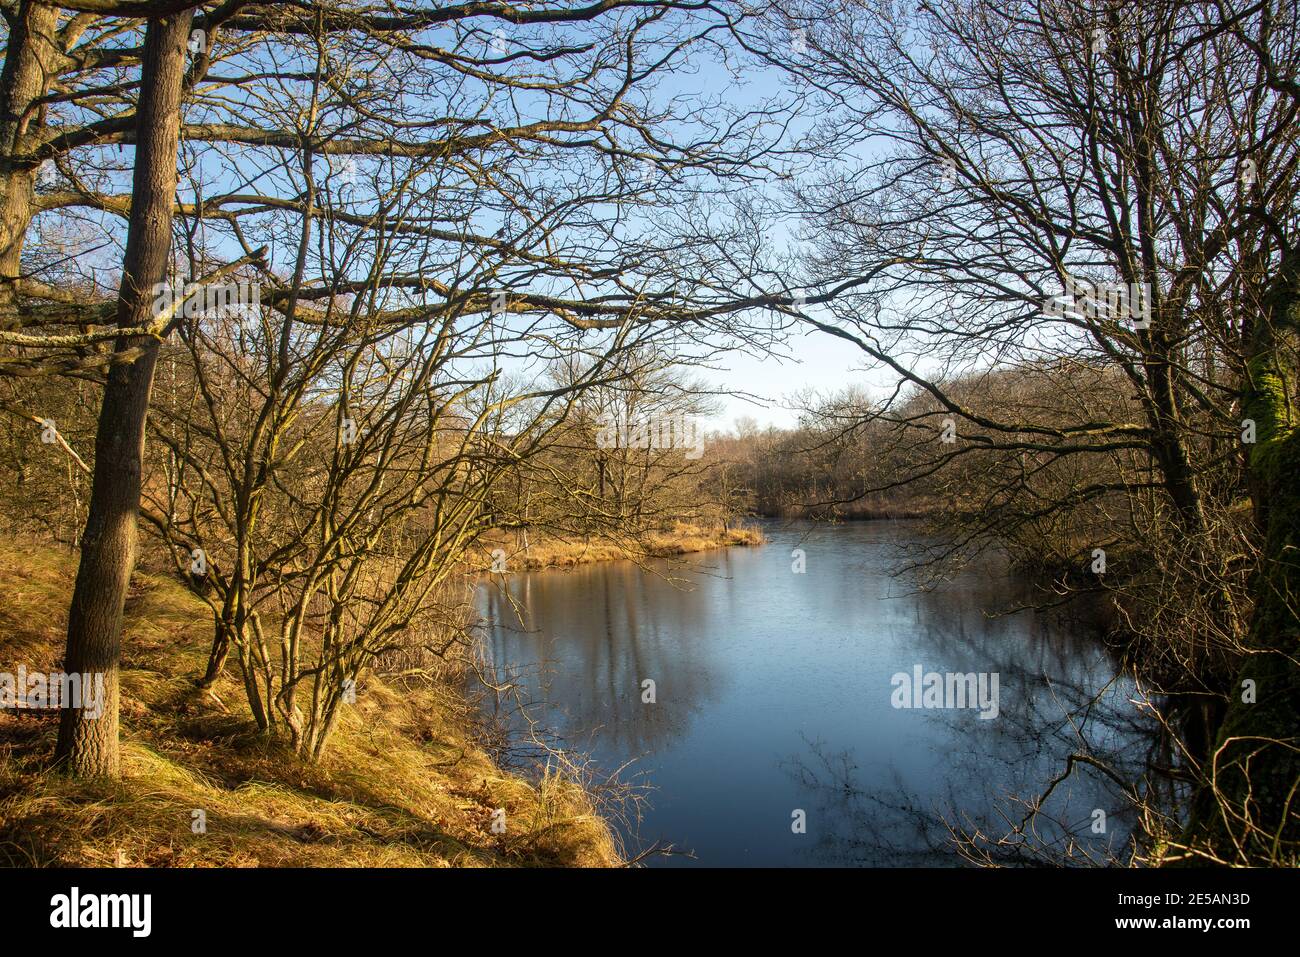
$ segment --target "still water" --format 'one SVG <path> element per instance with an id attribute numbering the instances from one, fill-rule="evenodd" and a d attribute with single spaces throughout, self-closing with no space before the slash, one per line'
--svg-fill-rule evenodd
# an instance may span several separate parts
<path id="1" fill-rule="evenodd" d="M 652 865 L 949 865 L 962 863 L 948 838 L 948 823 L 1002 835 L 1025 816 L 1024 805 L 1062 771 L 1069 753 L 1084 751 L 1120 763 L 1140 764 L 1146 747 L 1128 679 L 1119 677 L 1094 624 L 1078 611 L 1000 613 L 1033 593 L 990 560 L 929 588 L 925 575 L 905 570 L 917 532 L 909 523 L 870 522 L 833 526 L 768 523 L 766 546 L 701 553 L 643 569 L 624 561 L 498 578 L 478 594 L 492 667 L 516 682 L 529 719 L 602 769 L 650 788 L 640 822 L 621 827 L 630 853 L 658 842 L 694 856 L 652 857 Z M 1040 843 L 1057 846 L 1072 838 L 1095 855 L 1122 846 L 1129 831 L 1111 782 L 1085 767 L 1057 787 L 1036 822 Z M 916 666 L 924 673 L 977 674 L 988 700 L 996 674 L 996 718 L 989 707 L 906 707 L 894 675 L 904 673 L 909 694 Z M 527 721 L 517 710 L 507 720 L 519 731 Z"/>

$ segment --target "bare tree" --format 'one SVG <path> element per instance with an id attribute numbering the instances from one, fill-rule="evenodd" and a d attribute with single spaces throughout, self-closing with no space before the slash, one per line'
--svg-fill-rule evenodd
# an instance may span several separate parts
<path id="1" fill-rule="evenodd" d="M 81 776 L 117 776 L 119 772 L 118 725 L 119 688 L 118 683 L 122 618 L 127 589 L 135 561 L 144 433 L 158 345 L 156 340 L 145 340 L 136 362 L 115 364 L 108 375 L 96 439 L 95 473 L 69 618 L 65 668 L 72 672 L 104 675 L 104 709 L 92 719 L 80 708 L 63 709 L 55 758 L 71 772 Z M 118 326 L 125 331 L 146 326 L 152 317 L 155 285 L 164 277 L 171 238 L 171 210 L 177 179 L 175 160 L 178 141 L 182 74 L 191 13 L 186 11 L 148 21 L 143 62 L 131 214 L 118 301 Z M 118 352 L 133 346 L 127 332 L 118 340 Z"/>
<path id="2" fill-rule="evenodd" d="M 190 282 L 244 261 L 259 286 L 258 302 L 237 317 L 209 308 L 198 290 L 176 294 L 183 350 L 168 353 L 168 385 L 155 416 L 160 447 L 148 514 L 185 572 L 201 557 L 195 583 L 213 608 L 214 644 L 205 681 L 213 681 L 234 649 L 256 724 L 268 733 L 283 725 L 299 753 L 315 758 L 326 744 L 343 692 L 369 663 L 425 627 L 431 599 L 460 572 L 460 561 L 485 530 L 513 524 L 500 510 L 503 489 L 537 463 L 567 427 L 577 398 L 594 389 L 627 387 L 639 349 L 671 355 L 677 342 L 708 354 L 737 329 L 728 318 L 747 303 L 675 283 L 659 269 L 675 252 L 705 240 L 684 232 L 690 211 L 726 190 L 742 160 L 765 116 L 681 108 L 652 94 L 658 76 L 707 43 L 720 21 L 683 5 L 612 5 L 575 17 L 563 10 L 470 9 L 377 31 L 372 21 L 326 10 L 294 11 L 267 23 L 233 18 L 224 29 L 249 31 L 251 45 L 230 54 L 258 79 L 242 86 L 237 109 L 223 93 L 196 91 L 186 111 L 208 114 L 183 126 L 183 193 L 196 197 L 177 206 L 176 282 Z M 522 27 L 510 36 L 477 27 L 478 19 Z M 426 32 L 449 26 L 450 44 Z M 571 486 L 563 494 L 573 508 L 582 494 Z M 674 128 L 689 119 L 689 140 Z"/>
<path id="3" fill-rule="evenodd" d="M 828 114 L 805 145 L 822 166 L 790 192 L 804 225 L 805 268 L 784 283 L 805 293 L 772 300 L 811 326 L 849 343 L 897 377 L 899 388 L 862 418 L 888 427 L 910 464 L 906 472 L 867 493 L 943 476 L 979 492 L 951 504 L 983 541 L 1017 531 L 1029 510 L 1047 519 L 1074 514 L 1081 544 L 1100 513 L 1150 532 L 1144 537 L 1115 527 L 1122 543 L 1160 557 L 1159 583 L 1121 596 L 1142 609 L 1133 619 L 1153 647 L 1184 665 L 1162 675 L 1181 729 L 1181 755 L 1213 796 L 1225 741 L 1213 744 L 1225 710 L 1266 723 L 1248 748 L 1261 790 L 1251 797 L 1239 750 L 1231 759 L 1234 797 L 1214 804 L 1239 826 L 1211 855 L 1234 861 L 1291 859 L 1300 817 L 1286 789 L 1295 782 L 1294 572 L 1283 557 L 1294 528 L 1266 463 L 1282 455 L 1292 427 L 1276 411 L 1294 402 L 1290 249 L 1297 231 L 1296 23 L 1288 4 L 1101 1 L 1090 3 L 937 0 L 919 5 L 775 3 L 746 43 L 757 56 L 784 69 Z M 1056 366 L 1058 383 L 1085 389 L 1045 403 L 990 386 L 1013 370 L 1039 378 Z M 1269 706 L 1242 707 L 1235 662 L 1246 660 L 1268 691 Z M 1254 566 L 1254 607 L 1245 584 Z M 1237 505 L 1251 498 L 1255 522 Z"/>

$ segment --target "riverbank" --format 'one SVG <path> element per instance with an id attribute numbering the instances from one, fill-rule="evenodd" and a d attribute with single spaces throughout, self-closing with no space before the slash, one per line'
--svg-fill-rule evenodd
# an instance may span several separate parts
<path id="1" fill-rule="evenodd" d="M 1040 795 L 1066 764 L 1079 739 L 1058 734 L 1071 715 L 1084 715 L 1087 746 L 1127 780 L 1140 780 L 1149 742 L 1135 730 L 1134 689 L 1085 609 L 1004 613 L 1031 601 L 1039 591 L 995 556 L 979 556 L 939 581 L 905 564 L 930 541 L 922 529 L 901 522 L 771 523 L 763 525 L 769 544 L 688 563 L 671 575 L 614 561 L 569 574 L 504 575 L 478 595 L 489 658 L 533 707 L 511 725 L 522 736 L 535 724 L 563 741 L 582 742 L 594 778 L 618 769 L 650 791 L 634 822 L 614 821 L 629 848 L 660 841 L 695 854 L 700 866 L 955 866 L 963 860 L 950 843 L 949 823 L 994 835 L 1019 802 Z M 997 721 L 981 718 L 977 694 L 951 715 L 895 706 L 893 675 L 931 672 L 997 676 Z M 1122 806 L 1106 776 L 1075 775 L 1058 790 L 1042 819 L 1046 845 L 1070 843 L 1054 822 L 1087 821 L 1092 808 Z M 1128 831 L 1119 818 L 1087 853 L 1122 852 Z M 821 808 L 808 813 L 810 841 L 787 824 L 792 808 Z"/>
<path id="2" fill-rule="evenodd" d="M 944 513 L 943 505 L 932 500 L 911 498 L 899 501 L 881 497 L 871 497 L 866 499 L 825 506 L 812 506 L 793 504 L 758 509 L 759 517 L 783 521 L 802 520 L 825 522 L 836 522 L 931 519 Z"/>
<path id="3" fill-rule="evenodd" d="M 210 691 L 199 692 L 193 682 L 205 661 L 212 628 L 207 608 L 169 577 L 136 574 L 127 604 L 122 677 L 122 780 L 102 783 L 74 782 L 47 770 L 57 732 L 57 712 L 0 712 L 0 866 L 608 866 L 620 863 L 612 836 L 579 786 L 551 778 L 534 783 L 502 770 L 476 742 L 474 711 L 455 688 L 365 676 L 321 763 L 311 764 L 254 736 L 234 663 Z M 0 671 L 50 672 L 58 667 L 76 562 L 75 552 L 0 538 Z M 506 833 L 493 833 L 493 812 L 505 808 Z"/>
<path id="4" fill-rule="evenodd" d="M 766 540 L 759 529 L 750 527 L 705 527 L 679 522 L 669 529 L 651 531 L 632 540 L 593 539 L 568 540 L 555 537 L 542 537 L 530 542 L 526 548 L 512 537 L 486 541 L 481 549 L 483 570 L 490 570 L 495 557 L 510 571 L 533 571 L 556 568 L 568 568 L 598 562 L 624 560 L 638 561 L 655 558 L 665 558 L 722 548 L 759 546 Z"/>

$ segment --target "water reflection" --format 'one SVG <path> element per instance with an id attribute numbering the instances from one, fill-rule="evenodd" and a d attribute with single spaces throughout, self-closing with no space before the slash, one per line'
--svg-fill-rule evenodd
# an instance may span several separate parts
<path id="1" fill-rule="evenodd" d="M 697 583 L 679 582 L 676 586 L 642 571 L 632 563 L 582 567 L 568 573 L 528 573 L 511 579 L 508 593 L 497 587 L 484 588 L 480 610 L 487 623 L 491 662 L 516 669 L 543 723 L 573 746 L 581 746 L 598 731 L 601 745 L 632 755 L 665 749 L 685 733 L 692 717 L 706 707 L 720 679 L 718 663 L 693 640 L 682 640 L 703 616 L 704 595 Z M 655 681 L 656 707 L 642 703 L 642 681 Z"/>
<path id="2" fill-rule="evenodd" d="M 517 675 L 533 718 L 611 769 L 633 757 L 657 790 L 638 838 L 692 848 L 705 864 L 955 863 L 949 823 L 987 829 L 1024 816 L 1012 796 L 1033 797 L 1061 770 L 1070 753 L 1105 754 L 1125 771 L 1137 768 L 1146 755 L 1145 730 L 1129 702 L 1132 686 L 1120 678 L 1084 614 L 995 614 L 1023 600 L 1025 588 L 992 563 L 927 592 L 918 576 L 897 574 L 913 534 L 909 526 L 874 523 L 827 528 L 771 526 L 768 546 L 695 556 L 652 574 L 624 562 L 511 577 L 506 588 L 484 587 L 480 600 L 492 664 Z M 1113 780 L 1085 768 L 1058 786 L 1035 824 L 1043 841 L 1068 844 L 1073 831 L 1111 851 L 1122 846 L 1128 831 Z M 999 717 L 982 721 L 975 710 L 897 709 L 891 705 L 891 676 L 919 665 L 926 671 L 999 674 Z M 1100 807 L 1109 813 L 1106 835 L 1091 835 L 1091 813 Z M 806 812 L 807 834 L 791 830 L 795 810 Z M 794 548 L 804 549 L 806 573 L 792 571 Z M 655 681 L 655 703 L 643 702 L 643 681 Z"/>

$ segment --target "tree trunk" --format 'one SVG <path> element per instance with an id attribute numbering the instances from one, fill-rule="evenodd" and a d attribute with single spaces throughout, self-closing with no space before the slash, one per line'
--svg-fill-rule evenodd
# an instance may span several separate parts
<path id="1" fill-rule="evenodd" d="M 223 673 L 230 649 L 230 626 L 223 618 L 214 618 L 214 634 L 207 665 L 203 676 L 199 682 L 199 687 L 205 689 L 211 687 Z"/>
<path id="2" fill-rule="evenodd" d="M 1277 281 L 1256 330 L 1242 404 L 1244 416 L 1255 421 L 1257 442 L 1249 451 L 1249 468 L 1257 518 L 1265 539 L 1253 585 L 1255 601 L 1245 657 L 1203 776 L 1208 782 L 1196 799 L 1183 842 L 1228 863 L 1262 865 L 1294 861 L 1300 852 L 1300 599 L 1300 425 L 1294 402 L 1297 369 L 1290 365 L 1300 327 L 1300 256 L 1290 256 Z"/>
<path id="3" fill-rule="evenodd" d="M 47 91 L 56 60 L 60 57 L 55 34 L 59 12 L 57 6 L 47 6 L 24 0 L 10 17 L 10 29 L 3 69 L 0 73 L 0 307 L 7 311 L 15 304 L 14 284 L 20 273 L 23 243 L 33 215 L 36 168 L 15 161 L 37 145 L 31 131 L 43 126 L 44 108 L 33 106 Z M 7 316 L 0 320 L 0 328 L 9 320 Z"/>
<path id="4" fill-rule="evenodd" d="M 143 344 L 143 352 L 135 362 L 111 367 L 98 423 L 92 492 L 70 612 L 64 668 L 68 671 L 104 675 L 104 709 L 94 720 L 73 707 L 62 711 L 55 761 L 75 776 L 117 776 L 120 770 L 118 740 L 119 664 L 124 603 L 135 561 L 145 424 L 159 343 L 139 343 L 119 337 L 118 352 Z M 192 17 L 192 10 L 149 21 L 146 33 L 136 131 L 136 148 L 131 213 L 116 317 L 120 327 L 145 325 L 150 320 L 155 285 L 164 279 L 170 245 L 185 49 Z"/>

